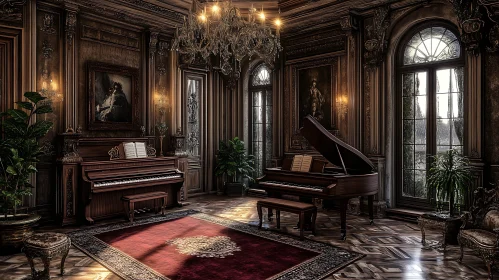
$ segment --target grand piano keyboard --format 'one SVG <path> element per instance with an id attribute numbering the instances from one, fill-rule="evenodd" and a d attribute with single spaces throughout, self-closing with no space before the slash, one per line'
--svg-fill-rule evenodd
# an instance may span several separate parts
<path id="1" fill-rule="evenodd" d="M 299 184 L 297 183 L 278 181 L 266 181 L 264 182 L 259 183 L 262 184 L 279 186 L 284 186 L 290 188 L 301 189 L 314 192 L 322 192 L 324 191 L 324 187 L 320 186 L 312 185 Z"/>
<path id="2" fill-rule="evenodd" d="M 146 182 L 163 180 L 170 179 L 180 178 L 183 177 L 179 174 L 169 174 L 167 175 L 163 175 L 149 176 L 137 178 L 129 179 L 118 180 L 108 181 L 103 181 L 94 183 L 94 187 L 99 187 L 112 186 L 126 184 L 141 183 Z"/>

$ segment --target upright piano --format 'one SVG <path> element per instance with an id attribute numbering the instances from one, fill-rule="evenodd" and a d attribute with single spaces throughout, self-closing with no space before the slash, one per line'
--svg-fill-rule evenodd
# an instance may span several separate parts
<path id="1" fill-rule="evenodd" d="M 341 238 L 346 239 L 346 212 L 349 199 L 355 197 L 368 196 L 368 205 L 371 225 L 373 221 L 373 199 L 378 190 L 378 175 L 374 170 L 374 166 L 370 160 L 358 150 L 337 138 L 328 131 L 312 116 L 306 116 L 303 121 L 303 126 L 300 131 L 308 141 L 333 167 L 326 167 L 323 160 L 313 158 L 310 172 L 303 172 L 291 171 L 291 164 L 289 159 L 283 161 L 283 166 L 279 168 L 267 168 L 264 172 L 264 176 L 258 179 L 259 186 L 267 192 L 270 197 L 279 197 L 283 195 L 294 195 L 302 197 L 315 198 L 326 200 L 333 200 L 340 210 L 341 228 Z"/>
<path id="2" fill-rule="evenodd" d="M 144 158 L 110 160 L 109 151 L 124 142 L 141 142 L 153 144 L 154 138 L 87 138 L 81 137 L 77 134 L 66 134 L 61 136 L 63 144 L 62 156 L 59 160 L 57 194 L 57 211 L 63 225 L 77 223 L 81 221 L 92 223 L 96 220 L 115 216 L 124 215 L 124 211 L 121 196 L 158 191 L 168 192 L 167 206 L 179 206 L 180 191 L 184 182 L 184 172 L 187 167 L 187 161 L 176 157 L 155 157 L 154 149 L 149 149 L 150 157 Z M 145 201 L 136 206 L 140 208 L 147 208 L 152 209 L 155 201 Z"/>

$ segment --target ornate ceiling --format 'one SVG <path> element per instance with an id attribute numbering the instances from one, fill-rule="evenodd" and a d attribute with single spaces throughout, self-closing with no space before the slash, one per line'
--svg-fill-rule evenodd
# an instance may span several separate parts
<path id="1" fill-rule="evenodd" d="M 390 3 L 391 9 L 401 5 L 411 5 L 415 3 L 426 3 L 430 1 L 441 1 L 439 0 L 402 0 L 398 1 L 378 0 L 251 0 L 232 0 L 233 4 L 241 9 L 243 15 L 252 4 L 259 9 L 263 7 L 269 18 L 275 18 L 281 12 L 280 16 L 283 22 L 282 36 L 287 37 L 307 33 L 322 27 L 339 27 L 342 18 L 352 12 L 360 14 L 372 12 L 372 8 Z M 184 16 L 187 15 L 193 0 L 80 0 L 45 0 L 45 1 L 71 9 L 75 9 L 86 14 L 100 14 L 110 20 L 122 21 L 148 29 L 158 31 L 166 35 L 172 36 L 175 28 L 181 24 Z M 499 0 L 478 0 L 482 5 L 486 5 L 495 18 L 499 18 Z M 212 0 L 197 0 L 206 3 L 214 2 Z M 461 1 L 473 1 L 471 0 L 458 0 Z M 12 0 L 23 2 L 24 0 Z M 446 0 L 452 2 L 457 0 Z"/>
<path id="2" fill-rule="evenodd" d="M 126 22 L 147 28 L 161 31 L 166 34 L 172 34 L 175 27 L 180 25 L 184 15 L 187 15 L 192 4 L 192 0 L 87 0 L 45 0 L 48 2 L 68 7 L 84 12 L 103 15 L 107 18 Z M 341 14 L 347 14 L 351 7 L 362 7 L 375 4 L 383 1 L 379 0 L 254 0 L 250 1 L 244 0 L 232 0 L 233 4 L 241 9 L 243 16 L 250 6 L 251 2 L 257 9 L 263 8 L 270 18 L 278 17 L 279 11 L 286 27 L 283 32 L 300 30 L 305 31 L 303 22 L 306 22 L 306 26 L 313 27 L 318 25 L 329 24 L 338 21 Z M 211 0 L 200 0 L 200 2 L 214 2 Z"/>

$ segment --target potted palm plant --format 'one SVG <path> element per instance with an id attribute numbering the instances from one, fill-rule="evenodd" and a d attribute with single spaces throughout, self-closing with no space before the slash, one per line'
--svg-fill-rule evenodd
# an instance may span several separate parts
<path id="1" fill-rule="evenodd" d="M 37 214 L 18 213 L 18 208 L 22 203 L 23 197 L 31 195 L 30 175 L 38 171 L 35 166 L 38 157 L 42 155 L 42 151 L 37 139 L 46 135 L 54 124 L 48 120 L 34 121 L 35 116 L 52 112 L 51 106 L 41 101 L 46 98 L 35 92 L 26 92 L 24 95 L 28 101 L 21 101 L 16 103 L 19 109 L 10 109 L 5 112 L 0 113 L 0 118 L 2 130 L 0 134 L 0 251 L 4 252 L 20 248 L 24 239 L 33 233 L 33 228 L 41 217 Z"/>
<path id="2" fill-rule="evenodd" d="M 217 193 L 221 194 L 225 191 L 229 195 L 235 194 L 243 196 L 246 186 L 240 181 L 245 178 L 254 181 L 252 175 L 254 171 L 253 164 L 254 166 L 254 159 L 253 155 L 248 155 L 243 142 L 237 137 L 236 137 L 226 142 L 221 141 L 217 156 L 217 165 L 215 169 L 215 174 L 218 176 L 224 176 L 224 189 L 219 189 Z"/>
<path id="3" fill-rule="evenodd" d="M 449 202 L 449 217 L 453 217 L 455 213 L 455 202 L 463 202 L 463 199 L 468 192 L 468 188 L 472 180 L 472 171 L 467 158 L 461 155 L 459 151 L 453 149 L 439 154 L 433 157 L 433 161 L 430 168 L 426 183 L 429 191 L 434 190 L 436 195 L 437 203 Z"/>

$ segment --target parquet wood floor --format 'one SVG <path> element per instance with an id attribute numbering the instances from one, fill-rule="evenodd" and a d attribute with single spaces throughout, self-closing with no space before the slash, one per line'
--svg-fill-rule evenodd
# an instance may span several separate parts
<path id="1" fill-rule="evenodd" d="M 401 221 L 388 219 L 376 219 L 373 226 L 368 225 L 368 218 L 363 216 L 347 216 L 348 236 L 346 241 L 339 240 L 339 214 L 335 211 L 320 211 L 317 218 L 318 235 L 306 237 L 365 254 L 364 258 L 346 267 L 326 279 L 465 279 L 469 280 L 482 279 L 487 279 L 486 267 L 481 260 L 470 251 L 466 250 L 463 263 L 458 263 L 459 247 L 450 245 L 445 252 L 435 249 L 423 248 L 419 229 L 417 225 Z M 210 196 L 202 196 L 190 199 L 191 204 L 185 207 L 239 221 L 257 225 L 258 217 L 256 210 L 256 198 L 247 197 L 241 198 Z M 75 248 L 71 248 L 69 255 L 66 261 L 66 276 L 57 275 L 60 259 L 54 259 L 51 263 L 51 279 L 88 280 L 121 279 Z M 0 256 L 0 280 L 28 279 L 30 269 L 25 256 L 21 254 L 6 256 Z M 281 231 L 298 236 L 298 230 L 294 229 L 297 219 L 297 215 L 281 212 Z M 63 228 L 46 226 L 38 231 L 50 231 L 67 232 L 77 229 L 77 227 L 67 227 Z M 427 240 L 434 243 L 441 240 L 441 235 L 434 231 L 430 231 L 425 234 Z M 268 230 L 275 230 L 275 222 L 264 222 L 264 227 Z M 37 263 L 40 270 L 40 263 Z"/>

